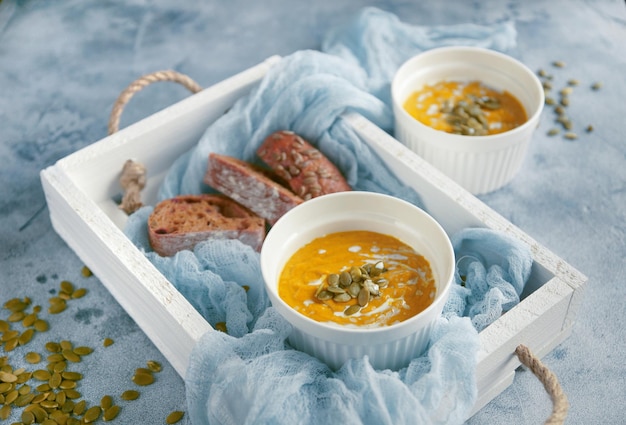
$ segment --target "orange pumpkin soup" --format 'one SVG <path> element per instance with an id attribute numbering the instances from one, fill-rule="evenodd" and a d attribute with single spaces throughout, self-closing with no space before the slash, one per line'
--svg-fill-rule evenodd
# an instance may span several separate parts
<path id="1" fill-rule="evenodd" d="M 526 122 L 528 118 L 525 110 L 520 101 L 507 91 L 497 91 L 477 81 L 464 82 L 452 81 L 443 81 L 432 85 L 425 85 L 419 90 L 411 94 L 405 102 L 404 107 L 409 114 L 424 124 L 438 130 L 456 134 L 471 135 L 489 135 L 501 133 L 515 128 Z"/>
<path id="2" fill-rule="evenodd" d="M 361 327 L 375 327 L 391 325 L 417 315 L 432 303 L 437 291 L 429 262 L 409 246 L 394 237 L 371 231 L 348 231 L 328 234 L 312 241 L 298 250 L 287 262 L 280 275 L 278 287 L 279 296 L 290 306 L 305 316 L 320 322 L 332 322 L 342 325 L 353 325 Z"/>

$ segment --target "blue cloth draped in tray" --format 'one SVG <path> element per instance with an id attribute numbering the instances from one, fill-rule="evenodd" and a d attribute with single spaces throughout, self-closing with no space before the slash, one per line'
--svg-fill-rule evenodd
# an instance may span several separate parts
<path id="1" fill-rule="evenodd" d="M 146 221 L 153 207 L 145 207 L 131 216 L 125 233 L 213 326 L 224 321 L 229 333 L 207 332 L 193 350 L 186 379 L 189 416 L 194 424 L 315 424 L 338 423 L 361 424 L 454 424 L 464 422 L 476 400 L 475 368 L 478 348 L 478 332 L 517 302 L 533 263 L 527 246 L 489 229 L 465 229 L 452 237 L 457 257 L 461 260 L 452 294 L 432 336 L 428 351 L 400 371 L 374 371 L 366 359 L 350 360 L 336 372 L 308 355 L 290 348 L 285 342 L 291 326 L 274 311 L 263 288 L 258 254 L 238 241 L 205 241 L 191 251 L 183 251 L 170 258 L 162 258 L 152 251 L 146 237 Z M 388 193 L 420 205 L 419 195 L 399 182 L 341 118 L 343 112 L 356 111 L 391 133 L 393 123 L 388 89 L 394 72 L 404 60 L 425 49 L 450 44 L 477 45 L 507 52 L 515 45 L 515 31 L 511 22 L 488 27 L 469 25 L 445 27 L 419 27 L 402 23 L 395 15 L 373 8 L 365 8 L 347 25 L 330 32 L 323 44 L 323 51 L 299 51 L 279 61 L 251 93 L 238 101 L 230 111 L 209 127 L 195 148 L 175 161 L 158 195 L 163 199 L 184 193 L 211 192 L 202 182 L 208 154 L 213 151 L 256 162 L 255 151 L 266 135 L 278 129 L 291 129 L 311 141 L 340 168 L 354 189 Z"/>

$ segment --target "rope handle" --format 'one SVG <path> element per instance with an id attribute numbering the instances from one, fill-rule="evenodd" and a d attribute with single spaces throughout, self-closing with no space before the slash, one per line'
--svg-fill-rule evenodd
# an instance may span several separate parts
<path id="1" fill-rule="evenodd" d="M 551 399 L 553 407 L 550 417 L 545 421 L 545 425 L 559 425 L 563 424 L 567 416 L 569 403 L 555 374 L 540 361 L 531 351 L 527 346 L 521 344 L 516 348 L 515 352 L 521 363 L 530 369 L 543 385 Z"/>
<path id="2" fill-rule="evenodd" d="M 560 425 L 564 423 L 569 407 L 569 403 L 555 374 L 548 369 L 531 351 L 527 346 L 521 344 L 516 348 L 515 353 L 522 364 L 529 368 L 542 384 L 550 397 L 554 408 L 549 418 L 545 421 L 545 425 Z M 154 82 L 163 81 L 171 81 L 181 84 L 194 94 L 203 89 L 190 77 L 172 70 L 165 70 L 143 75 L 129 85 L 118 97 L 111 112 L 108 127 L 109 135 L 118 131 L 120 118 L 124 108 L 133 95 Z M 119 208 L 130 214 L 141 207 L 140 192 L 145 185 L 145 168 L 142 164 L 128 159 L 123 168 L 120 183 L 125 190 L 125 192 Z"/>
<path id="3" fill-rule="evenodd" d="M 108 127 L 108 135 L 116 133 L 119 129 L 119 125 L 122 113 L 125 107 L 132 97 L 144 88 L 153 83 L 161 81 L 169 81 L 179 83 L 195 94 L 202 90 L 201 86 L 188 76 L 172 70 L 162 70 L 141 76 L 126 87 L 119 95 L 114 104 L 109 118 Z M 140 192 L 145 187 L 146 179 L 146 170 L 144 165 L 135 161 L 129 159 L 125 163 L 123 167 L 120 179 L 120 184 L 124 190 L 124 193 L 119 208 L 129 215 L 138 209 L 143 205 Z"/>

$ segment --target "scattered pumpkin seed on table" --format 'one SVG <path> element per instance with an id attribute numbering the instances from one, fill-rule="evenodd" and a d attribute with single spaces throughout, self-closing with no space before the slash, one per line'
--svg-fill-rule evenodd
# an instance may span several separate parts
<path id="1" fill-rule="evenodd" d="M 166 424 L 170 425 L 173 424 L 178 423 L 184 416 L 184 412 L 180 411 L 173 411 L 167 416 L 166 420 Z"/>

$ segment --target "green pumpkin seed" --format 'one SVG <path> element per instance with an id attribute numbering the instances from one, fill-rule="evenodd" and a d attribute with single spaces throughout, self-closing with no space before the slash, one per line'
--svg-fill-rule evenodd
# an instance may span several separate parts
<path id="1" fill-rule="evenodd" d="M 83 422 L 86 423 L 90 423 L 96 421 L 100 416 L 102 411 L 100 407 L 98 406 L 93 406 L 87 410 L 83 416 Z"/>
<path id="2" fill-rule="evenodd" d="M 369 291 L 365 288 L 361 288 L 357 297 L 357 302 L 360 307 L 364 307 L 369 303 L 370 295 Z"/>
<path id="3" fill-rule="evenodd" d="M 72 294 L 73 293 L 75 289 L 73 284 L 70 282 L 66 280 L 65 280 L 60 283 L 61 292 L 62 291 L 68 294 Z"/>
<path id="4" fill-rule="evenodd" d="M 10 383 L 15 382 L 18 380 L 17 376 L 12 373 L 7 372 L 3 371 L 0 371 L 0 382 Z"/>
<path id="5" fill-rule="evenodd" d="M 55 409 L 59 407 L 59 405 L 57 401 L 49 400 L 45 400 L 39 403 L 41 407 L 42 407 L 45 409 Z"/>
<path id="6" fill-rule="evenodd" d="M 227 330 L 226 322 L 217 322 L 215 325 L 215 329 L 218 331 L 225 333 L 228 333 Z"/>
<path id="7" fill-rule="evenodd" d="M 339 283 L 339 275 L 334 273 L 327 276 L 329 277 L 327 278 L 329 286 L 337 286 Z"/>
<path id="8" fill-rule="evenodd" d="M 70 371 L 65 371 L 61 374 L 63 379 L 68 380 L 74 381 L 81 380 L 83 377 L 82 373 Z"/>
<path id="9" fill-rule="evenodd" d="M 81 397 L 81 393 L 74 389 L 68 389 L 63 391 L 65 392 L 67 398 L 72 399 L 77 399 Z"/>
<path id="10" fill-rule="evenodd" d="M 136 374 L 132 377 L 132 381 L 136 384 L 142 386 L 146 386 L 152 384 L 154 381 L 154 376 L 150 374 L 146 374 L 140 373 L 141 374 Z"/>
<path id="11" fill-rule="evenodd" d="M 40 362 L 41 360 L 41 356 L 39 353 L 33 352 L 28 352 L 25 356 L 25 361 L 31 364 L 36 364 Z"/>
<path id="12" fill-rule="evenodd" d="M 76 354 L 80 356 L 88 355 L 92 353 L 94 351 L 92 348 L 85 346 L 81 346 L 74 348 L 73 351 Z"/>
<path id="13" fill-rule="evenodd" d="M 11 412 L 11 408 L 10 404 L 6 404 L 0 408 L 0 419 L 5 420 L 10 416 Z"/>
<path id="14" fill-rule="evenodd" d="M 347 293 L 343 292 L 345 293 L 338 294 L 333 297 L 333 299 L 335 302 L 344 303 L 350 301 L 352 297 Z"/>
<path id="15" fill-rule="evenodd" d="M 118 416 L 120 410 L 120 406 L 116 405 L 113 405 L 105 410 L 103 414 L 103 420 L 106 421 L 110 421 L 114 419 Z"/>
<path id="16" fill-rule="evenodd" d="M 77 299 L 81 298 L 85 296 L 87 292 L 87 289 L 83 288 L 77 288 L 72 294 L 72 299 Z"/>
<path id="17" fill-rule="evenodd" d="M 10 405 L 8 404 L 12 404 L 19 396 L 19 392 L 15 389 L 5 394 L 5 404 Z"/>
<path id="18" fill-rule="evenodd" d="M 21 420 L 24 425 L 29 425 L 34 423 L 36 419 L 34 414 L 32 412 L 28 411 L 23 411 L 21 415 Z"/>
<path id="19" fill-rule="evenodd" d="M 14 405 L 18 407 L 23 407 L 30 403 L 35 396 L 35 395 L 31 393 L 26 393 L 28 394 L 23 394 L 18 397 L 14 402 Z"/>
<path id="20" fill-rule="evenodd" d="M 357 297 L 361 289 L 361 287 L 358 282 L 354 282 L 349 286 L 348 291 L 348 292 L 353 298 Z"/>
<path id="21" fill-rule="evenodd" d="M 103 346 L 106 347 L 108 347 L 114 343 L 114 341 L 110 338 L 105 338 L 103 342 Z"/>
<path id="22" fill-rule="evenodd" d="M 93 274 L 90 269 L 86 266 L 83 266 L 81 270 L 81 275 L 84 277 L 91 277 Z"/>
<path id="23" fill-rule="evenodd" d="M 85 410 L 86 406 L 86 401 L 84 400 L 82 400 L 80 401 L 74 405 L 73 412 L 73 413 L 75 416 L 79 416 L 83 414 Z"/>
<path id="24" fill-rule="evenodd" d="M 344 312 L 345 315 L 348 316 L 355 314 L 360 311 L 361 308 L 360 305 L 356 304 L 348 307 Z"/>
<path id="25" fill-rule="evenodd" d="M 577 139 L 577 134 L 572 132 L 568 132 L 564 134 L 564 136 L 566 139 L 573 140 Z"/>
<path id="26" fill-rule="evenodd" d="M 48 382 L 51 388 L 55 389 L 59 387 L 62 381 L 62 377 L 61 377 L 60 373 L 56 372 L 52 374 L 52 375 Z"/>
<path id="27" fill-rule="evenodd" d="M 327 291 L 332 293 L 333 294 L 342 294 L 346 292 L 346 290 L 338 286 L 329 286 L 327 289 Z"/>
<path id="28" fill-rule="evenodd" d="M 140 393 L 138 391 L 132 390 L 127 390 L 122 393 L 121 398 L 124 400 L 130 401 L 131 400 L 135 400 L 139 397 Z"/>
<path id="29" fill-rule="evenodd" d="M 147 368 L 154 372 L 160 372 L 162 369 L 162 367 L 160 363 L 156 361 L 152 360 L 148 360 L 150 361 L 147 361 Z"/>
<path id="30" fill-rule="evenodd" d="M 603 85 L 603 83 L 601 82 L 594 82 L 591 86 L 592 90 L 597 91 L 601 89 Z"/>
<path id="31" fill-rule="evenodd" d="M 184 412 L 180 411 L 172 411 L 166 418 L 166 424 L 170 425 L 173 424 L 177 423 L 183 418 L 184 414 Z"/>
<path id="32" fill-rule="evenodd" d="M 47 342 L 45 345 L 46 350 L 52 353 L 57 353 L 61 351 L 61 348 L 59 344 L 55 342 Z"/>
<path id="33" fill-rule="evenodd" d="M 106 395 L 101 398 L 101 400 L 100 405 L 103 410 L 105 410 L 109 408 L 113 405 L 113 400 L 111 396 L 110 395 Z"/>
<path id="34" fill-rule="evenodd" d="M 34 329 L 30 328 L 25 331 L 19 336 L 18 341 L 19 345 L 23 346 L 30 342 L 34 334 Z"/>
<path id="35" fill-rule="evenodd" d="M 349 286 L 352 282 L 352 278 L 349 272 L 345 271 L 343 271 L 339 276 L 339 285 L 345 287 Z"/>
<path id="36" fill-rule="evenodd" d="M 324 301 L 329 300 L 333 298 L 333 294 L 329 291 L 325 290 L 323 290 L 318 294 L 317 298 L 321 301 Z"/>
<path id="37" fill-rule="evenodd" d="M 19 345 L 19 341 L 18 338 L 14 338 L 5 342 L 4 347 L 4 351 L 8 352 L 12 351 Z"/>
<path id="38" fill-rule="evenodd" d="M 56 394 L 56 396 L 55 400 L 58 404 L 59 406 L 63 406 L 67 400 L 67 397 L 65 392 L 64 391 L 60 391 L 60 392 Z M 62 382 L 61 389 L 63 385 L 63 383 Z"/>
<path id="39" fill-rule="evenodd" d="M 62 356 L 68 361 L 76 363 L 81 361 L 81 357 L 72 350 L 70 349 L 64 349 L 62 352 Z"/>
<path id="40" fill-rule="evenodd" d="M 557 128 L 550 128 L 552 129 L 548 130 L 548 136 L 555 136 L 561 132 L 562 131 Z"/>

